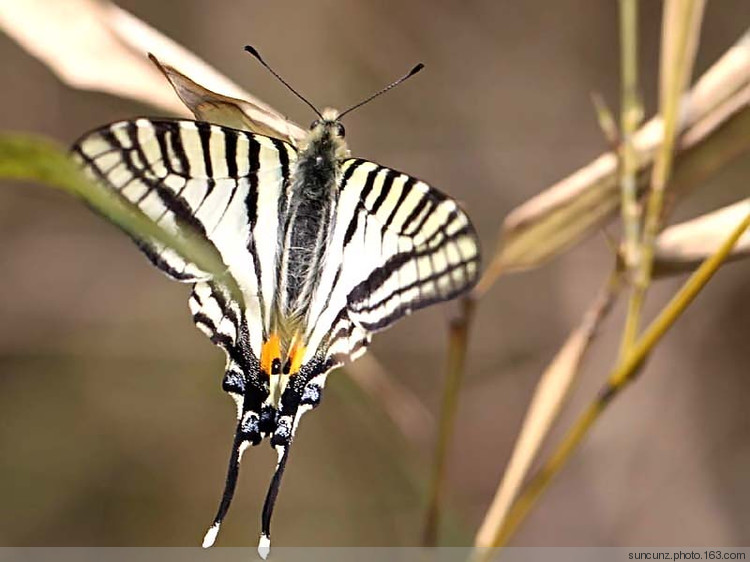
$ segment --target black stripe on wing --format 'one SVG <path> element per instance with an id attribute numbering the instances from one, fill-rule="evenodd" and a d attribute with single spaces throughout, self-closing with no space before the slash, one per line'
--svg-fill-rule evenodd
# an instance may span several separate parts
<path id="1" fill-rule="evenodd" d="M 248 340 L 247 321 L 239 304 L 233 300 L 226 288 L 216 284 L 204 282 L 198 282 L 194 286 L 189 299 L 189 305 L 194 323 L 215 345 L 223 349 L 227 354 L 230 364 L 234 364 L 244 373 L 255 371 L 254 366 L 257 360 L 251 351 Z"/>
<path id="2" fill-rule="evenodd" d="M 267 379 L 261 375 L 260 365 L 257 357 L 252 351 L 247 320 L 239 303 L 233 300 L 227 289 L 215 283 L 199 282 L 194 285 L 189 300 L 189 305 L 195 325 L 217 346 L 225 351 L 227 358 L 222 388 L 241 404 L 244 396 L 249 392 L 248 405 L 255 409 L 259 408 L 268 395 Z"/>

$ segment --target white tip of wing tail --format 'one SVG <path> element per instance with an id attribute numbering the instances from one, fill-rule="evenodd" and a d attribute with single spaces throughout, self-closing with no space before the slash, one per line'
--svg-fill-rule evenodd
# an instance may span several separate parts
<path id="1" fill-rule="evenodd" d="M 258 554 L 263 560 L 267 559 L 270 553 L 271 542 L 270 541 L 270 537 L 264 534 L 262 534 L 259 541 L 258 548 Z"/>
<path id="2" fill-rule="evenodd" d="M 203 548 L 207 548 L 212 547 L 217 537 L 220 527 L 220 523 L 216 523 L 210 527 L 206 533 L 203 540 L 202 545 Z"/>

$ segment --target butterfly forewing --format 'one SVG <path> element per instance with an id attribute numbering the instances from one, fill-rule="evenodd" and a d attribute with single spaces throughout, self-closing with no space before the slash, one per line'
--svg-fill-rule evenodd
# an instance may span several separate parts
<path id="1" fill-rule="evenodd" d="M 270 312 L 264 304 L 271 301 L 276 284 L 276 258 L 279 201 L 296 155 L 295 149 L 286 143 L 259 135 L 200 122 L 184 120 L 139 120 L 112 124 L 87 135 L 75 145 L 74 150 L 88 171 L 106 186 L 115 190 L 141 210 L 160 227 L 175 234 L 187 232 L 198 235 L 212 244 L 245 298 L 246 315 L 263 321 L 250 325 L 253 347 L 258 351 Z M 137 243 L 154 264 L 174 279 L 187 282 L 206 281 L 210 276 L 174 250 L 149 239 L 137 239 Z"/>

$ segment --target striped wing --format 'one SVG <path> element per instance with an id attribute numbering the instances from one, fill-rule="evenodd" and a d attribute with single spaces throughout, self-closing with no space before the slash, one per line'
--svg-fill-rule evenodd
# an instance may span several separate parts
<path id="1" fill-rule="evenodd" d="M 478 239 L 469 219 L 456 202 L 425 183 L 407 175 L 362 159 L 348 159 L 342 165 L 336 223 L 329 249 L 328 264 L 323 273 L 310 315 L 313 320 L 309 326 L 309 348 L 323 347 L 337 364 L 361 354 L 369 342 L 371 333 L 386 328 L 412 311 L 433 303 L 450 299 L 469 290 L 478 280 L 480 260 Z"/>
<path id="2" fill-rule="evenodd" d="M 173 234 L 195 233 L 212 244 L 245 299 L 245 312 L 250 319 L 262 318 L 264 323 L 249 322 L 251 347 L 258 354 L 270 314 L 263 303 L 271 302 L 276 283 L 276 259 L 279 199 L 296 156 L 295 149 L 282 141 L 246 132 L 189 120 L 138 120 L 115 123 L 97 130 L 85 136 L 74 145 L 73 152 L 81 161 L 89 174 L 136 206 L 158 226 Z M 184 282 L 212 282 L 212 277 L 185 257 L 151 239 L 141 238 L 135 240 L 151 261 L 171 278 Z M 217 293 L 216 298 L 190 299 L 195 322 L 214 340 L 226 342 L 236 340 L 241 322 L 215 303 L 223 301 Z"/>

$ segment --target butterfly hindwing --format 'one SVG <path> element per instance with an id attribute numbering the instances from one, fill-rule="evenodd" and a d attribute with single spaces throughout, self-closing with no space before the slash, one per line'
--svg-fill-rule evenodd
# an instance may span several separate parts
<path id="1" fill-rule="evenodd" d="M 425 183 L 407 175 L 361 160 L 349 160 L 343 168 L 363 168 L 359 173 L 376 174 L 369 194 L 362 193 L 360 215 L 365 215 L 361 238 L 365 252 L 377 252 L 377 237 L 380 236 L 380 265 L 350 291 L 347 301 L 350 315 L 358 324 L 371 331 L 383 330 L 405 315 L 436 302 L 445 301 L 465 292 L 477 281 L 479 270 L 479 248 L 476 234 L 466 215 L 456 202 Z M 353 248 L 344 248 L 351 253 L 360 251 L 354 233 L 348 243 Z M 349 181 L 342 189 L 352 188 L 353 181 Z"/>

